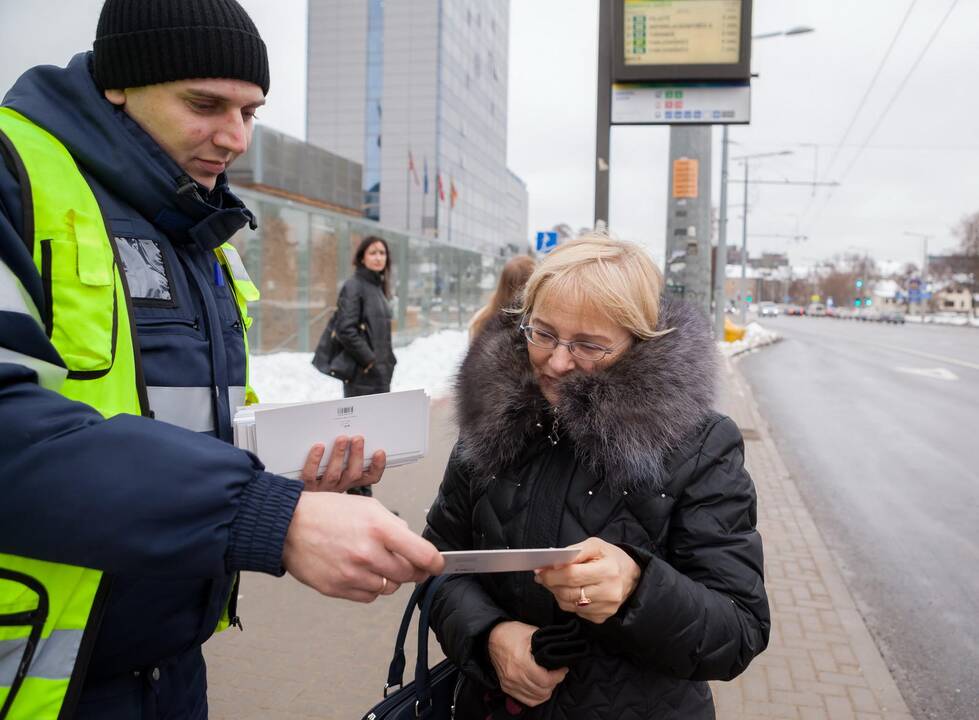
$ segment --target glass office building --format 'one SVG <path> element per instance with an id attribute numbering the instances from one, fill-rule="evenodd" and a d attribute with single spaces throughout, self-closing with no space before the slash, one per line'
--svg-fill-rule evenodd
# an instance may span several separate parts
<path id="1" fill-rule="evenodd" d="M 450 246 L 499 255 L 525 250 L 527 243 L 527 192 L 524 183 L 506 167 L 506 150 L 509 2 L 500 0 L 308 0 L 307 141 L 363 165 L 364 213 L 385 226 L 436 239 Z"/>
<path id="2" fill-rule="evenodd" d="M 431 239 L 394 230 L 364 218 L 278 196 L 240 185 L 233 188 L 257 217 L 258 230 L 243 229 L 232 239 L 262 296 L 260 301 L 249 306 L 254 321 L 249 331 L 249 343 L 254 352 L 312 351 L 335 307 L 340 287 L 353 271 L 353 254 L 362 238 L 370 234 L 385 238 L 391 250 L 395 345 L 405 344 L 413 338 L 448 328 L 464 328 L 475 311 L 486 301 L 495 284 L 504 259 L 497 254 L 486 254 L 446 245 Z"/>

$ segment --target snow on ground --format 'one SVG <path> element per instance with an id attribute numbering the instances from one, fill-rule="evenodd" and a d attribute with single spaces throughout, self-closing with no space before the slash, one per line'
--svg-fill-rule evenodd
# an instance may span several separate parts
<path id="1" fill-rule="evenodd" d="M 919 315 L 914 315 L 908 314 L 905 318 L 907 322 L 931 324 L 935 324 L 959 326 L 968 326 L 979 327 L 979 318 L 971 318 L 958 314 L 932 314 L 928 315 L 923 318 Z"/>
<path id="2" fill-rule="evenodd" d="M 764 327 L 755 321 L 747 325 L 745 336 L 741 340 L 730 342 L 719 342 L 718 345 L 723 355 L 730 357 L 754 350 L 781 340 L 781 336 L 777 333 Z"/>
<path id="3" fill-rule="evenodd" d="M 398 362 L 393 376 L 392 391 L 424 388 L 433 399 L 450 396 L 455 374 L 468 348 L 468 333 L 464 330 L 445 330 L 415 340 L 407 346 L 394 349 Z M 252 383 L 261 401 L 279 403 L 342 398 L 342 382 L 318 372 L 311 364 L 312 353 L 281 352 L 254 356 L 251 360 Z M 719 343 L 720 351 L 729 357 L 779 341 L 782 337 L 756 323 L 749 323 L 744 339 L 731 343 Z"/>
<path id="4" fill-rule="evenodd" d="M 452 379 L 468 348 L 468 335 L 466 330 L 445 330 L 432 335 L 419 338 L 407 346 L 394 349 L 398 362 L 393 376 L 392 391 L 425 388 L 432 399 L 449 396 Z M 253 356 L 251 360 L 251 383 L 262 402 L 297 402 L 311 400 L 328 400 L 342 397 L 342 383 L 317 371 L 311 364 L 312 353 L 281 352 L 270 354 Z"/>

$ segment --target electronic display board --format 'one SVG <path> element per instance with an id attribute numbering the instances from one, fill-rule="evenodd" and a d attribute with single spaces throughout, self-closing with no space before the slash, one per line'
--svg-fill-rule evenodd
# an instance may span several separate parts
<path id="1" fill-rule="evenodd" d="M 697 80 L 747 80 L 750 76 L 750 36 L 751 0 L 616 0 L 614 23 L 615 40 L 614 81 Z"/>

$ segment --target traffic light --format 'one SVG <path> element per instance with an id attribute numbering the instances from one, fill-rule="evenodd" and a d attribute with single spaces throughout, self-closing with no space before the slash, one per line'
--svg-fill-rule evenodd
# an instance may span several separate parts
<path id="1" fill-rule="evenodd" d="M 870 306 L 872 305 L 872 299 L 868 297 L 866 298 L 865 299 L 865 306 L 869 307 Z"/>
<path id="2" fill-rule="evenodd" d="M 863 280 L 861 279 L 857 279 L 855 285 L 856 283 L 856 288 L 859 289 L 863 287 Z"/>
<path id="3" fill-rule="evenodd" d="M 753 296 L 749 294 L 749 295 L 746 296 L 746 300 L 749 304 L 753 302 Z"/>
<path id="4" fill-rule="evenodd" d="M 862 301 L 860 298 L 858 298 L 854 300 L 854 306 L 858 308 L 861 307 Z"/>

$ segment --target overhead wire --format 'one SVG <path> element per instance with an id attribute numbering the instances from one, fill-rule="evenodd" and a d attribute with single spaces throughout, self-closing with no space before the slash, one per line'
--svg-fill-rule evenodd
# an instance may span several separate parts
<path id="1" fill-rule="evenodd" d="M 935 28 L 910 68 L 902 79 L 882 112 L 878 114 L 877 120 L 863 142 L 857 146 L 857 150 L 838 182 L 841 186 L 848 176 L 899 98 L 907 84 L 939 34 L 960 0 L 952 0 L 945 14 Z M 815 227 L 835 195 L 837 187 L 833 187 L 827 195 L 816 217 L 811 223 L 811 227 Z M 885 56 L 889 54 L 894 42 L 905 24 L 908 15 L 907 13 Z M 811 202 L 802 215 L 805 216 L 811 206 Z M 917 1 L 912 0 L 909 12 Z"/>
<path id="2" fill-rule="evenodd" d="M 827 175 L 836 162 L 842 148 L 847 140 L 879 79 L 884 68 L 916 4 L 919 0 L 911 0 L 909 5 L 886 50 L 879 64 L 856 109 L 852 115 L 851 120 L 842 137 L 835 147 L 834 152 L 825 170 Z"/>

